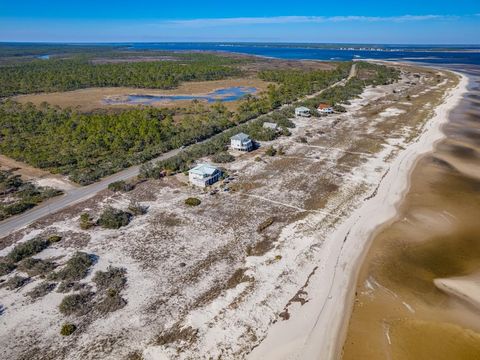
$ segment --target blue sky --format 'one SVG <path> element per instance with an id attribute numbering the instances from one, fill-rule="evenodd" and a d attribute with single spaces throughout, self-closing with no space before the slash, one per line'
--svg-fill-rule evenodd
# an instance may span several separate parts
<path id="1" fill-rule="evenodd" d="M 470 1 L 417 0 L 392 2 L 387 0 L 341 1 L 287 1 L 283 0 L 271 1 L 254 0 L 230 1 L 212 1 L 118 0 L 114 1 L 102 0 L 64 1 L 54 0 L 28 0 L 18 1 L 0 0 L 0 41 L 90 42 L 134 42 L 189 41 L 264 41 L 287 42 L 317 42 L 443 44 L 480 44 L 480 0 Z"/>

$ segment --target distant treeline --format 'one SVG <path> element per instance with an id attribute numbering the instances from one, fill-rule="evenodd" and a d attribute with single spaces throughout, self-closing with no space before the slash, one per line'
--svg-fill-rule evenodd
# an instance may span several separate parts
<path id="1" fill-rule="evenodd" d="M 123 111 L 119 113 L 110 111 L 86 114 L 67 109 L 52 107 L 47 104 L 37 107 L 31 104 L 23 105 L 8 99 L 0 103 L 0 152 L 15 159 L 24 161 L 34 166 L 55 172 L 69 175 L 72 180 L 82 184 L 88 184 L 102 177 L 134 164 L 142 163 L 166 151 L 203 140 L 230 128 L 278 108 L 282 104 L 289 103 L 306 94 L 323 89 L 348 75 L 351 63 L 345 63 L 330 71 L 293 71 L 290 77 L 287 71 L 265 72 L 262 76 L 278 82 L 256 97 L 246 96 L 235 113 L 229 111 L 220 103 L 207 107 L 197 103 L 185 110 L 142 108 Z M 268 136 L 259 129 L 258 134 Z"/>
<path id="2" fill-rule="evenodd" d="M 239 68 L 223 65 L 226 60 L 220 60 L 214 56 L 208 56 L 208 58 L 194 61 L 170 61 L 136 62 L 101 64 L 93 64 L 86 60 L 81 59 L 61 60 L 37 60 L 25 63 L 0 67 L 0 97 L 40 92 L 64 91 L 90 87 L 126 86 L 144 88 L 160 88 L 165 89 L 174 88 L 184 81 L 216 80 L 240 74 Z"/>

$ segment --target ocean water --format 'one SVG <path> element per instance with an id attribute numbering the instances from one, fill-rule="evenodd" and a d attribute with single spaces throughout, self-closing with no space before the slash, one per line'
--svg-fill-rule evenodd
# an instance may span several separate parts
<path id="1" fill-rule="evenodd" d="M 399 60 L 433 64 L 470 64 L 480 65 L 480 46 L 431 46 L 427 45 L 421 46 L 395 45 L 337 45 L 329 47 L 319 44 L 288 44 L 260 43 L 256 44 L 236 43 L 135 43 L 133 44 L 126 44 L 130 49 L 139 50 L 192 51 L 223 51 L 284 59 L 302 59 L 332 61 L 349 61 L 354 59 Z"/>

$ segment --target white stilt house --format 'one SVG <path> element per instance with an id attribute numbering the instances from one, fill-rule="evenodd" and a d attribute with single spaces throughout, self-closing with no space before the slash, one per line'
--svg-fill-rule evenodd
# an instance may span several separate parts
<path id="1" fill-rule="evenodd" d="M 334 112 L 333 107 L 327 104 L 319 104 L 317 111 L 322 114 L 332 114 Z"/>
<path id="2" fill-rule="evenodd" d="M 205 187 L 211 185 L 219 180 L 223 173 L 216 167 L 209 164 L 200 164 L 189 170 L 189 182 L 193 185 L 201 187 Z"/>
<path id="3" fill-rule="evenodd" d="M 295 110 L 295 115 L 301 117 L 309 117 L 311 116 L 310 109 L 302 106 L 303 107 L 297 107 Z"/>
<path id="4" fill-rule="evenodd" d="M 253 148 L 253 143 L 252 141 L 247 134 L 241 133 L 239 133 L 232 137 L 231 138 L 231 148 L 235 150 L 244 151 L 251 151 Z"/>

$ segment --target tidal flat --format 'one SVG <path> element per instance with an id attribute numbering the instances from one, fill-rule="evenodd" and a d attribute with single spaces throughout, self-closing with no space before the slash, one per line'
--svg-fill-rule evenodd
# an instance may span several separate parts
<path id="1" fill-rule="evenodd" d="M 478 170 L 480 157 L 479 126 L 479 103 L 474 101 L 478 93 L 478 75 L 471 73 L 469 91 L 455 110 L 450 113 L 449 121 L 444 127 L 445 138 L 437 144 L 433 152 L 421 158 L 411 174 L 410 187 L 393 220 L 379 228 L 374 236 L 358 279 L 353 311 L 343 352 L 343 359 L 480 359 L 480 309 L 477 302 L 480 286 L 477 275 L 480 264 L 480 179 Z"/>

